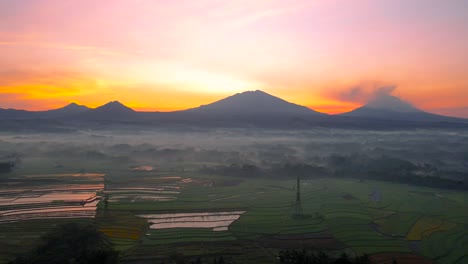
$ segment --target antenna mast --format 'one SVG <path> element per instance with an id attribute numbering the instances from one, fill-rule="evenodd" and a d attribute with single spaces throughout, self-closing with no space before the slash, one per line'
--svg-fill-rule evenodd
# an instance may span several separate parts
<path id="1" fill-rule="evenodd" d="M 300 178 L 301 177 L 297 176 L 296 195 L 295 209 L 293 214 L 293 218 L 302 218 L 303 216 L 303 212 L 301 202 L 301 195 L 300 182 Z"/>

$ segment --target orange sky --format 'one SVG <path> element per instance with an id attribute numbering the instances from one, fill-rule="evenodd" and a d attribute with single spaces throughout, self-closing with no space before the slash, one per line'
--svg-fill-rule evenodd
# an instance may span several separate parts
<path id="1" fill-rule="evenodd" d="M 29 1 L 0 1 L 0 108 L 15 108 L 33 110 L 41 110 L 62 107 L 72 101 L 94 107 L 116 99 L 137 110 L 171 111 L 195 107 L 215 101 L 238 92 L 260 89 L 289 101 L 328 113 L 337 113 L 351 110 L 365 103 L 380 86 L 397 86 L 393 93 L 425 110 L 437 113 L 468 117 L 468 32 L 467 1 L 405 0 L 342 0 L 330 1 L 291 0 L 239 0 L 235 1 L 211 0 L 120 0 L 110 1 L 76 0 L 72 1 L 33 0 Z"/>

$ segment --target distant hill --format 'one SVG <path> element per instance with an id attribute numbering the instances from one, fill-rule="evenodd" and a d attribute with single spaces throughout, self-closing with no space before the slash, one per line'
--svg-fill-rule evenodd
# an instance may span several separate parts
<path id="1" fill-rule="evenodd" d="M 35 118 L 39 115 L 36 114 L 36 112 L 31 112 L 23 110 L 9 109 L 1 109 L 0 107 L 0 119 L 28 119 Z"/>
<path id="2" fill-rule="evenodd" d="M 137 112 L 121 103 L 118 101 L 113 101 L 106 104 L 91 110 L 84 112 L 76 117 L 78 117 L 83 120 L 99 120 L 120 121 L 124 121 L 129 119 L 133 119 L 137 116 Z"/>
<path id="3" fill-rule="evenodd" d="M 415 107 L 411 104 L 397 97 L 390 95 L 380 95 L 380 96 L 371 101 L 367 104 L 350 112 L 339 115 L 345 117 L 351 117 L 384 120 L 410 121 L 419 122 L 468 122 L 465 119 L 445 116 L 429 113 L 421 110 Z"/>
<path id="4" fill-rule="evenodd" d="M 69 131 L 84 128 L 118 127 L 122 125 L 135 125 L 140 126 L 194 128 L 237 127 L 296 129 L 315 127 L 326 127 L 360 129 L 378 129 L 385 130 L 419 128 L 468 128 L 468 119 L 443 116 L 425 112 L 394 96 L 388 95 L 382 95 L 363 106 L 350 112 L 339 115 L 327 115 L 299 105 L 291 103 L 262 91 L 257 90 L 239 93 L 209 104 L 186 110 L 170 112 L 138 112 L 117 101 L 113 101 L 94 109 L 72 103 L 62 108 L 46 111 L 38 112 L 10 109 L 0 109 L 1 130 L 8 131 L 42 131 L 46 132 Z"/>
<path id="5" fill-rule="evenodd" d="M 85 106 L 76 104 L 77 103 L 72 103 L 62 108 L 45 111 L 30 111 L 11 109 L 0 109 L 0 119 L 20 120 L 25 119 L 47 119 L 68 120 L 66 121 L 75 120 L 85 121 L 88 120 L 110 120 L 108 121 L 124 120 L 135 117 L 137 112 L 117 101 L 113 101 L 94 109 Z"/>
<path id="6" fill-rule="evenodd" d="M 118 101 L 113 101 L 101 106 L 96 108 L 91 111 L 95 114 L 98 113 L 103 113 L 116 114 L 121 113 L 119 114 L 126 113 L 132 113 L 136 112 L 132 109 L 124 105 Z"/>
<path id="7" fill-rule="evenodd" d="M 282 99 L 259 90 L 254 91 L 249 91 L 236 94 L 210 104 L 187 110 L 191 112 L 237 115 L 263 115 L 267 114 L 278 115 L 288 115 L 292 116 L 297 115 L 301 116 L 304 115 L 319 115 L 321 116 L 326 115 L 315 111 L 309 108 L 288 102 Z"/>
<path id="8" fill-rule="evenodd" d="M 72 103 L 68 105 L 62 108 L 61 108 L 50 110 L 44 112 L 43 111 L 41 116 L 48 118 L 54 118 L 72 116 L 89 111 L 91 109 L 86 106 L 82 105 L 79 105 L 75 103 Z"/>
<path id="9" fill-rule="evenodd" d="M 51 110 L 43 111 L 31 111 L 11 109 L 0 109 L 0 118 L 5 119 L 43 119 L 58 118 L 71 116 L 91 110 L 89 108 L 75 103 L 71 103 L 65 107 Z"/>
<path id="10" fill-rule="evenodd" d="M 210 127 L 214 126 L 221 127 L 251 127 L 288 128 L 307 127 L 318 119 L 325 118 L 329 115 L 320 113 L 306 107 L 291 103 L 262 91 L 258 90 L 256 91 L 249 91 L 233 95 L 210 104 L 182 111 L 170 113 L 170 119 L 159 116 L 164 123 L 175 123 L 193 126 Z"/>

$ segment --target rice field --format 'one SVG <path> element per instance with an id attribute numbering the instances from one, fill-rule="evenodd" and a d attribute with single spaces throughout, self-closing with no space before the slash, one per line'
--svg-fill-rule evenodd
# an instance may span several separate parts
<path id="1" fill-rule="evenodd" d="M 13 256 L 9 250 L 26 241 L 24 250 L 32 247 L 37 239 L 54 225 L 67 221 L 89 221 L 95 224 L 111 241 L 121 253 L 122 262 L 152 262 L 167 259 L 173 254 L 183 253 L 185 257 L 209 257 L 219 253 L 239 263 L 273 263 L 275 254 L 284 249 L 299 249 L 324 250 L 333 254 L 370 254 L 375 263 L 391 263 L 394 259 L 401 263 L 467 263 L 468 204 L 464 193 L 373 181 L 362 182 L 350 179 L 319 179 L 303 181 L 300 207 L 295 202 L 295 180 L 243 179 L 218 177 L 185 172 L 177 173 L 146 168 L 128 168 L 97 173 L 31 174 L 18 176 L 0 189 L 0 262 L 5 262 Z M 375 200 L 376 191 L 379 197 Z"/>
<path id="2" fill-rule="evenodd" d="M 456 224 L 451 222 L 442 220 L 438 218 L 421 217 L 414 225 L 405 238 L 408 240 L 413 240 L 419 241 L 425 238 L 430 237 L 433 233 L 443 231 L 448 231 L 454 229 L 456 226 Z"/>
<path id="3" fill-rule="evenodd" d="M 100 198 L 99 194 L 104 188 L 104 174 L 92 173 L 84 173 L 82 174 L 47 174 L 27 175 L 9 182 L 10 186 L 3 185 L 0 189 L 0 224 L 29 220 L 41 219 L 74 218 L 93 218 L 96 214 L 96 209 Z"/>
<path id="4" fill-rule="evenodd" d="M 160 229 L 183 228 L 209 228 L 213 231 L 227 231 L 229 226 L 235 221 L 239 219 L 241 215 L 245 213 L 245 211 L 233 211 L 229 212 L 211 212 L 189 213 L 163 214 L 137 215 L 140 217 L 147 219 L 150 225 L 150 229 Z"/>

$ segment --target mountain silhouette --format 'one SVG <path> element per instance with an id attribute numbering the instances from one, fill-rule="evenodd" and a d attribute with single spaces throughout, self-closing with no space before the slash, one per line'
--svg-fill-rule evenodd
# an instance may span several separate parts
<path id="1" fill-rule="evenodd" d="M 389 95 L 381 95 L 370 101 L 365 107 L 371 109 L 377 109 L 391 111 L 406 113 L 417 112 L 423 112 L 423 111 L 416 108 L 411 104 L 395 96 Z"/>
<path id="2" fill-rule="evenodd" d="M 347 113 L 341 114 L 341 116 L 374 119 L 387 120 L 413 121 L 418 122 L 466 122 L 466 120 L 459 118 L 443 116 L 426 112 L 415 107 L 410 103 L 403 100 L 395 96 L 385 94 L 377 97 L 369 102 L 365 105 Z"/>
<path id="3" fill-rule="evenodd" d="M 126 106 L 118 101 L 113 101 L 106 104 L 96 108 L 92 110 L 94 114 L 95 113 L 108 113 L 111 114 L 132 113 L 136 112 L 132 109 Z"/>
<path id="4" fill-rule="evenodd" d="M 188 110 L 192 112 L 207 113 L 238 115 L 263 115 L 267 114 L 278 115 L 325 115 L 306 107 L 291 103 L 279 98 L 257 89 L 256 91 L 249 91 L 236 94 L 220 100 L 213 103 Z"/>
<path id="5" fill-rule="evenodd" d="M 112 101 L 106 104 L 91 110 L 84 112 L 77 116 L 77 118 L 83 121 L 89 120 L 92 121 L 100 120 L 103 121 L 123 121 L 134 120 L 137 116 L 137 112 L 121 103 L 118 101 Z"/>
<path id="6" fill-rule="evenodd" d="M 25 110 L 9 109 L 4 109 L 0 108 L 0 119 L 27 119 L 34 118 L 37 116 L 36 112 L 30 112 Z"/>
<path id="7" fill-rule="evenodd" d="M 70 103 L 70 104 L 64 107 L 56 109 L 46 111 L 41 114 L 42 117 L 50 118 L 54 118 L 72 116 L 77 114 L 86 112 L 90 110 L 91 109 L 86 106 L 82 105 L 79 105 L 75 103 Z"/>
<path id="8" fill-rule="evenodd" d="M 65 128 L 75 129 L 84 127 L 97 128 L 105 126 L 113 127 L 119 124 L 144 126 L 189 128 L 238 127 L 293 129 L 297 128 L 326 127 L 361 129 L 391 129 L 421 127 L 437 127 L 441 128 L 454 127 L 468 127 L 468 119 L 442 116 L 423 111 L 397 97 L 386 94 L 378 96 L 367 104 L 350 112 L 339 115 L 331 115 L 323 114 L 303 106 L 292 103 L 259 90 L 239 93 L 209 104 L 186 110 L 170 112 L 138 112 L 117 101 L 113 101 L 94 109 L 72 103 L 62 108 L 46 111 L 30 111 L 10 109 L 0 109 L 0 119 L 3 125 L 0 130 L 18 130 L 25 129 L 30 130 L 39 129 L 43 131 L 61 131 Z"/>
<path id="9" fill-rule="evenodd" d="M 91 109 L 86 106 L 82 105 L 79 105 L 73 102 L 66 106 L 62 108 L 56 109 L 56 111 L 72 112 L 73 113 L 84 112 L 89 110 Z"/>
<path id="10" fill-rule="evenodd" d="M 254 127 L 277 128 L 284 128 L 305 127 L 317 122 L 318 119 L 326 118 L 328 115 L 317 112 L 306 107 L 291 103 L 262 91 L 257 90 L 238 93 L 215 102 L 195 108 L 181 111 L 172 112 L 167 115 L 163 113 L 159 113 L 158 121 L 162 124 L 180 124 L 188 126 L 211 127 Z"/>
<path id="11" fill-rule="evenodd" d="M 54 118 L 59 118 L 73 116 L 80 113 L 83 113 L 90 110 L 88 107 L 74 103 L 73 103 L 61 108 L 44 111 L 31 111 L 11 109 L 0 109 L 0 118 L 11 119 L 22 119 L 43 118 L 47 118 L 45 119 Z"/>

